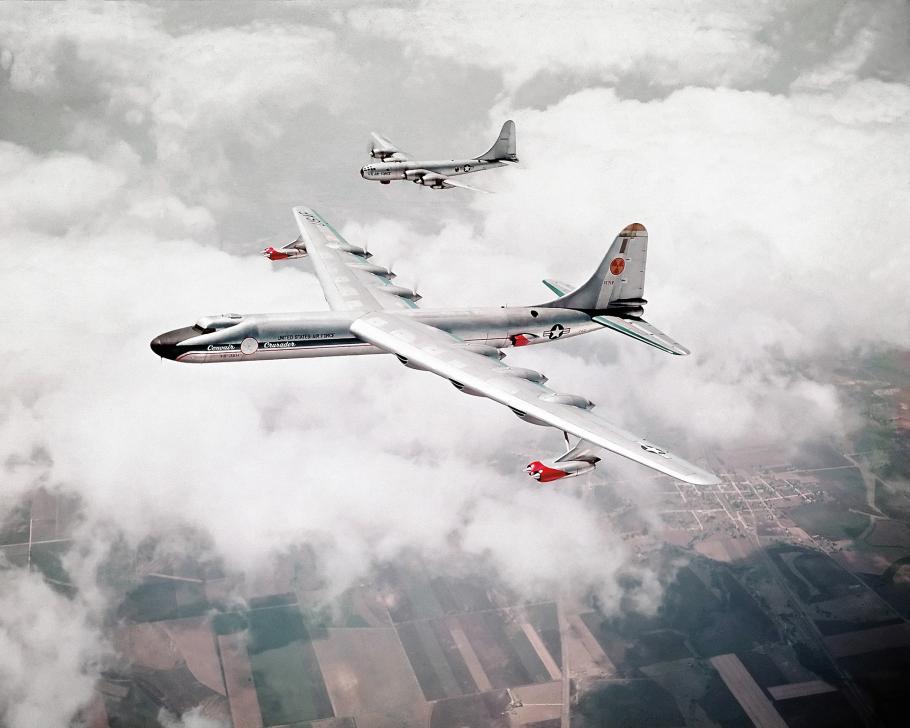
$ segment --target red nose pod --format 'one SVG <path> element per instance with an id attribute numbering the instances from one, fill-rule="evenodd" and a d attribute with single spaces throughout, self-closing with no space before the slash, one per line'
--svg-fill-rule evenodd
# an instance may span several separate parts
<path id="1" fill-rule="evenodd" d="M 541 461 L 535 461 L 526 466 L 526 472 L 533 478 L 539 482 L 545 483 L 554 481 L 568 476 L 570 474 L 558 469 L 545 466 Z"/>

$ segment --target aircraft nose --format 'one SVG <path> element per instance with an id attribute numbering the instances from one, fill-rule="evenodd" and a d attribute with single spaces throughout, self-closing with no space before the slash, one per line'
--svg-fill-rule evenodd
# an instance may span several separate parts
<path id="1" fill-rule="evenodd" d="M 365 167 L 362 167 L 360 171 L 360 174 L 362 178 L 366 179 L 365 172 Z"/>
<path id="2" fill-rule="evenodd" d="M 154 338 L 150 343 L 150 347 L 155 354 L 161 357 L 176 360 L 177 356 L 183 351 L 177 346 L 183 341 L 194 336 L 198 336 L 199 332 L 192 327 L 183 328 L 164 333 Z"/>
<path id="3" fill-rule="evenodd" d="M 166 345 L 163 343 L 161 335 L 153 339 L 150 343 L 150 347 L 154 353 L 162 357 L 164 357 L 167 349 Z"/>

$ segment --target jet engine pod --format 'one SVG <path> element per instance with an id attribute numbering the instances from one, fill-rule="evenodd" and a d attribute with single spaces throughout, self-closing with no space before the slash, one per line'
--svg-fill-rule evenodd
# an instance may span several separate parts
<path id="1" fill-rule="evenodd" d="M 565 478 L 578 476 L 591 471 L 595 469 L 597 463 L 583 460 L 556 461 L 552 460 L 536 460 L 529 464 L 525 469 L 529 476 L 541 483 L 546 483 Z"/>
<path id="2" fill-rule="evenodd" d="M 276 249 L 272 246 L 268 246 L 260 253 L 270 260 L 274 261 L 298 258 L 307 256 L 307 252 L 305 248 L 301 249 L 287 247 L 280 249 Z"/>

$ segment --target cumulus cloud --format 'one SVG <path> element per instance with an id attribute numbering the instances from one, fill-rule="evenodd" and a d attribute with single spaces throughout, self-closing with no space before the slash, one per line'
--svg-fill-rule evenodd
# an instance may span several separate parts
<path id="1" fill-rule="evenodd" d="M 68 598 L 54 591 L 37 575 L 20 570 L 4 569 L 0 571 L 0 696 L 0 719 L 11 728 L 30 728 L 34 726 L 62 726 L 67 724 L 71 716 L 88 700 L 99 669 L 97 658 L 103 647 L 101 632 L 90 611 L 81 600 Z"/>
<path id="2" fill-rule="evenodd" d="M 162 709 L 158 717 L 159 722 L 163 728 L 229 728 L 230 722 L 216 719 L 205 716 L 197 709 L 191 710 L 178 717 L 163 709 Z"/>
<path id="3" fill-rule="evenodd" d="M 429 55 L 455 62 L 476 64 L 502 75 L 506 91 L 532 103 L 591 85 L 617 86 L 624 96 L 651 99 L 687 85 L 780 91 L 795 83 L 820 85 L 869 77 L 907 81 L 906 51 L 907 7 L 899 0 L 880 3 L 850 2 L 833 4 L 809 0 L 760 3 L 697 1 L 682 5 L 653 0 L 630 4 L 591 2 L 574 3 L 571 14 L 557 0 L 544 0 L 531 6 L 466 2 L 441 8 L 426 0 L 415 7 L 359 8 L 348 11 L 351 24 L 405 44 L 413 56 Z M 418 29 L 402 38 L 402 27 Z"/>
<path id="4" fill-rule="evenodd" d="M 7 572 L 11 593 L 48 600 L 48 619 L 77 620 L 85 635 L 111 602 L 95 575 L 115 540 L 135 544 L 189 527 L 232 570 L 255 572 L 275 554 L 307 542 L 314 547 L 332 594 L 361 579 L 375 564 L 412 551 L 452 570 L 484 563 L 524 595 L 595 591 L 608 611 L 628 597 L 645 611 L 659 604 L 659 579 L 633 561 L 620 540 L 570 491 L 531 490 L 520 468 L 529 458 L 555 453 L 562 438 L 520 422 L 503 407 L 459 394 L 438 378 L 405 369 L 389 356 L 204 367 L 158 362 L 147 348 L 151 337 L 210 313 L 323 309 L 319 286 L 304 265 L 273 266 L 256 256 L 250 240 L 291 233 L 290 204 L 314 204 L 354 242 L 366 242 L 409 283 L 419 279 L 425 306 L 528 304 L 550 297 L 538 279 L 583 280 L 621 227 L 636 220 L 649 227 L 648 318 L 696 352 L 689 358 L 670 357 L 606 333 L 509 354 L 509 363 L 545 370 L 554 386 L 588 395 L 611 420 L 698 458 L 703 449 L 758 437 L 795 442 L 848 428 L 850 413 L 812 367 L 815 360 L 859 347 L 905 344 L 910 334 L 905 296 L 908 160 L 910 126 L 905 47 L 893 40 L 907 13 L 897 4 L 732 5 L 704 3 L 693 10 L 657 3 L 568 11 L 541 3 L 534 13 L 431 5 L 408 10 L 361 8 L 321 18 L 283 5 L 227 25 L 168 6 L 67 6 L 55 22 L 41 6 L 16 6 L 0 37 L 1 100 L 0 165 L 15 172 L 0 183 L 0 305 L 16 354 L 0 362 L 0 462 L 6 463 L 3 509 L 39 482 L 80 494 L 85 520 L 65 565 L 80 590 L 75 609 L 31 576 Z M 394 126 L 430 151 L 493 134 L 507 115 L 517 119 L 521 167 L 487 173 L 496 196 L 367 185 L 355 175 L 367 131 Z M 78 658 L 56 660 L 75 696 L 39 723 L 62 724 L 84 696 L 96 650 L 86 641 L 71 646 Z M 42 664 L 53 662 L 38 635 L 15 649 Z M 407 23 L 426 31 L 390 45 L 389 37 Z M 27 706 L 21 679 L 0 700 Z M 801 30 L 815 40 L 801 56 L 793 39 Z M 556 71 L 571 82 L 534 90 Z M 33 130 L 23 120 L 37 107 L 43 112 Z M 503 22 L 518 47 L 502 44 Z"/>

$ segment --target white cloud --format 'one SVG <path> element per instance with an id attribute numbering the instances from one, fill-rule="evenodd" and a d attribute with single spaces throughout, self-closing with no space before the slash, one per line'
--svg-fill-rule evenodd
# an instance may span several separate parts
<path id="1" fill-rule="evenodd" d="M 201 713 L 200 709 L 194 709 L 186 712 L 178 718 L 163 708 L 158 717 L 159 722 L 163 728 L 230 728 L 230 721 L 224 721 L 208 717 Z"/>
<path id="2" fill-rule="evenodd" d="M 103 640 L 98 626 L 79 599 L 69 599 L 52 590 L 38 575 L 19 570 L 0 569 L 0 697 L 0 720 L 11 728 L 32 728 L 39 725 L 54 728 L 67 726 L 72 715 L 89 700 L 98 669 L 98 660 L 103 650 Z"/>
<path id="3" fill-rule="evenodd" d="M 579 281 L 589 274 L 618 230 L 636 219 L 649 227 L 648 317 L 696 352 L 689 358 L 670 357 L 606 333 L 541 349 L 509 352 L 509 362 L 545 370 L 554 386 L 590 396 L 609 419 L 697 458 L 704 447 L 760 436 L 792 439 L 840 432 L 849 413 L 812 369 L 814 360 L 858 347 L 903 344 L 910 337 L 906 287 L 908 89 L 901 81 L 886 21 L 901 16 L 892 4 L 865 24 L 853 4 L 848 15 L 819 8 L 813 34 L 840 22 L 835 40 L 814 42 L 793 75 L 779 69 L 794 56 L 792 15 L 772 6 L 704 5 L 694 11 L 656 4 L 618 6 L 603 14 L 541 5 L 532 12 L 426 5 L 407 17 L 409 26 L 424 30 L 389 50 L 388 35 L 405 21 L 393 10 L 356 9 L 325 31 L 300 22 L 263 19 L 240 27 L 166 29 L 166 10 L 137 6 L 67 7 L 52 19 L 38 6 L 17 7 L 4 31 L 0 61 L 12 89 L 55 116 L 62 130 L 55 144 L 1 142 L 0 163 L 14 172 L 0 183 L 0 305 L 16 355 L 0 359 L 0 462 L 19 463 L 4 475 L 5 508 L 39 479 L 81 495 L 87 520 L 65 565 L 81 590 L 75 609 L 49 591 L 48 633 L 67 628 L 67 618 L 91 625 L 111 599 L 94 575 L 121 533 L 131 543 L 192 526 L 232 568 L 255 571 L 276 552 L 312 542 L 336 592 L 359 578 L 376 562 L 414 551 L 453 569 L 485 562 L 524 594 L 595 590 L 608 610 L 620 603 L 619 575 L 634 572 L 643 584 L 632 596 L 644 610 L 659 603 L 656 575 L 633 565 L 621 544 L 568 489 L 534 490 L 520 471 L 526 461 L 558 450 L 559 434 L 529 427 L 492 403 L 458 395 L 447 383 L 381 356 L 202 368 L 158 362 L 147 347 L 151 337 L 208 313 L 323 309 L 324 303 L 312 274 L 217 249 L 253 229 L 264 238 L 291 223 L 270 215 L 295 202 L 310 202 L 385 262 L 396 260 L 405 283 L 419 278 L 426 305 L 536 303 L 549 297 L 540 277 Z M 426 133 L 439 142 L 461 138 L 466 126 L 495 128 L 506 113 L 518 121 L 521 167 L 489 173 L 496 196 L 371 186 L 359 180 L 346 124 L 415 118 L 431 88 L 438 88 Z M 51 656 L 39 635 L 15 648 L 43 670 L 59 669 L 73 689 L 42 724 L 74 710 L 86 685 L 82 662 Z M 464 64 L 492 69 L 506 80 L 496 109 L 477 108 L 465 119 Z M 548 68 L 572 77 L 555 102 L 526 109 L 511 95 Z M 9 574 L 10 594 L 46 598 L 34 576 Z M 20 680 L 0 688 L 0 702 L 31 689 Z M 326 201 L 297 198 L 306 183 Z M 591 81 L 623 86 L 572 91 Z M 409 215 L 427 219 L 419 229 L 402 219 Z M 13 608 L 10 625 L 31 618 Z M 52 464 L 30 456 L 46 450 Z"/>
<path id="4" fill-rule="evenodd" d="M 616 83 L 626 77 L 645 77 L 651 83 L 668 88 L 690 84 L 729 85 L 755 82 L 764 76 L 775 59 L 774 49 L 754 37 L 755 31 L 768 21 L 773 12 L 768 4 L 699 2 L 682 5 L 663 2 L 614 3 L 586 2 L 574 4 L 570 13 L 563 3 L 553 1 L 522 5 L 495 5 L 479 1 L 443 6 L 425 2 L 416 7 L 379 9 L 365 6 L 349 12 L 348 17 L 355 27 L 406 43 L 413 55 L 437 55 L 457 63 L 474 63 L 503 72 L 507 90 L 514 91 L 540 72 L 584 74 L 601 83 Z"/>

